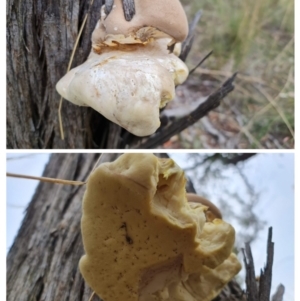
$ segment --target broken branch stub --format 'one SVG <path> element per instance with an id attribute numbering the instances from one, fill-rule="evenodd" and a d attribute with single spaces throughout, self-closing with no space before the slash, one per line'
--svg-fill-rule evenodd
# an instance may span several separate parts
<path id="1" fill-rule="evenodd" d="M 195 15 L 194 19 L 193 19 L 189 25 L 189 30 L 187 38 L 183 41 L 182 45 L 182 49 L 179 57 L 181 60 L 185 62 L 190 51 L 192 47 L 194 39 L 196 27 L 199 22 L 202 15 L 202 10 L 199 10 Z"/>
<path id="2" fill-rule="evenodd" d="M 124 18 L 125 16 L 126 21 L 131 21 L 135 14 L 135 4 L 134 0 L 122 0 L 123 4 Z M 114 0 L 105 0 L 105 14 L 107 15 L 112 11 L 114 3 Z"/>
<path id="3" fill-rule="evenodd" d="M 270 227 L 268 231 L 267 250 L 267 262 L 265 268 L 261 270 L 261 271 L 258 283 L 255 274 L 254 261 L 249 243 L 245 243 L 245 249 L 242 249 L 246 271 L 246 283 L 247 297 L 247 301 L 270 301 L 270 296 L 272 280 L 272 269 L 274 254 L 274 244 L 272 241 L 272 227 Z"/>

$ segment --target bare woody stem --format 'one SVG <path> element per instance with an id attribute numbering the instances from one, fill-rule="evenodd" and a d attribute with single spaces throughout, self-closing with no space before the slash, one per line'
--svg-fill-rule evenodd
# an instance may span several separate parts
<path id="1" fill-rule="evenodd" d="M 267 251 L 267 263 L 264 269 L 261 270 L 259 281 L 259 285 L 257 285 L 255 274 L 254 263 L 251 250 L 249 243 L 245 243 L 245 249 L 242 249 L 243 252 L 244 262 L 246 270 L 246 277 L 247 297 L 247 301 L 270 301 L 270 295 L 272 280 L 272 269 L 274 253 L 274 244 L 272 241 L 272 227 L 270 227 L 268 232 Z"/>
<path id="2" fill-rule="evenodd" d="M 26 179 L 37 180 L 44 182 L 59 184 L 69 185 L 80 186 L 86 184 L 86 182 L 77 181 L 73 181 L 69 180 L 59 179 L 43 177 L 30 176 L 26 175 L 10 173 L 6 173 L 6 176 L 10 177 Z"/>

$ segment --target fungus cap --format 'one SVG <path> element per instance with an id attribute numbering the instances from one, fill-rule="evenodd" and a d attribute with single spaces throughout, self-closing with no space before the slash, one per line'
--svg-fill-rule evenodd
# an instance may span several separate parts
<path id="1" fill-rule="evenodd" d="M 103 23 L 107 34 L 111 34 L 115 35 L 120 34 L 128 36 L 140 29 L 144 27 L 152 27 L 157 29 L 173 38 L 176 41 L 183 41 L 186 37 L 188 33 L 188 22 L 184 10 L 179 0 L 135 0 L 135 9 L 136 13 L 130 22 L 126 21 L 123 10 L 122 0 L 115 0 L 114 5 L 112 10 L 105 19 Z"/>
<path id="2" fill-rule="evenodd" d="M 159 110 L 175 97 L 175 86 L 181 83 L 186 79 L 188 72 L 186 65 L 178 58 L 173 54 L 168 54 L 166 47 L 167 40 L 160 41 L 151 43 L 146 47 L 131 46 L 135 49 L 130 51 L 113 50 L 99 54 L 91 53 L 87 61 L 81 65 L 68 72 L 57 84 L 56 88 L 60 95 L 77 105 L 84 106 L 90 106 L 108 119 L 124 128 L 130 132 L 137 136 L 146 136 L 154 133 L 160 125 Z"/>
<path id="3" fill-rule="evenodd" d="M 196 207 L 198 203 L 199 204 L 206 206 L 207 206 L 206 217 L 208 221 L 211 221 L 216 218 L 221 219 L 222 219 L 222 215 L 219 209 L 211 202 L 203 197 L 200 196 L 192 193 L 187 193 L 186 197 L 187 197 L 188 202 L 190 203 L 192 207 Z"/>
<path id="4" fill-rule="evenodd" d="M 102 164 L 89 177 L 83 203 L 83 214 L 81 224 L 83 241 L 86 254 L 81 258 L 79 266 L 83 277 L 95 292 L 105 301 L 148 301 L 161 300 L 194 301 L 198 300 L 207 301 L 217 295 L 222 288 L 240 269 L 240 265 L 235 255 L 231 253 L 234 241 L 234 230 L 230 225 L 219 219 L 207 223 L 205 216 L 206 206 L 191 207 L 186 198 L 184 173 L 172 159 L 160 159 L 150 154 L 123 154 L 115 162 Z"/>
<path id="5" fill-rule="evenodd" d="M 175 97 L 175 86 L 184 82 L 188 75 L 188 68 L 176 55 L 168 51 L 169 45 L 183 39 L 187 33 L 186 18 L 182 6 L 178 0 L 153 1 L 145 0 L 136 1 L 136 14 L 130 22 L 125 20 L 121 0 L 116 0 L 112 10 L 109 15 L 105 15 L 105 5 L 101 9 L 101 16 L 92 35 L 92 51 L 87 61 L 81 65 L 71 70 L 57 83 L 56 88 L 59 94 L 64 98 L 77 105 L 84 106 L 90 106 L 108 119 L 124 128 L 136 136 L 147 136 L 152 134 L 160 127 L 159 110 Z"/>

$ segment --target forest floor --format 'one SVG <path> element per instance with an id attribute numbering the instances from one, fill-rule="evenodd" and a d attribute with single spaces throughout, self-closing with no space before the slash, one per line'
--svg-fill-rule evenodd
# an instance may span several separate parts
<path id="1" fill-rule="evenodd" d="M 200 2 L 196 0 L 182 0 L 190 21 L 200 8 L 203 14 L 197 28 L 193 48 L 186 62 L 190 70 L 212 49 L 213 53 L 185 84 L 177 88 L 177 98 L 168 105 L 165 111 L 171 116 L 178 116 L 195 107 L 237 70 L 238 75 L 235 81 L 235 90 L 224 99 L 219 107 L 200 120 L 194 125 L 173 138 L 162 147 L 167 148 L 227 148 L 288 149 L 294 147 L 294 2 L 290 0 L 250 0 L 240 1 L 204 0 Z"/>

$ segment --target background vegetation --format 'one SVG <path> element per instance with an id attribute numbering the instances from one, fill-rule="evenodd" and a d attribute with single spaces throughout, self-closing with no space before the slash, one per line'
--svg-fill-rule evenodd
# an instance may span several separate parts
<path id="1" fill-rule="evenodd" d="M 235 90 L 228 96 L 219 108 L 197 123 L 195 127 L 188 129 L 172 140 L 171 144 L 164 147 L 205 148 L 294 148 L 294 4 L 293 0 L 250 0 L 240 1 L 230 0 L 226 1 L 218 0 L 182 0 L 190 21 L 200 8 L 203 14 L 199 23 L 192 51 L 187 61 L 188 66 L 192 68 L 212 49 L 214 54 L 195 72 L 195 77 L 202 79 L 200 87 L 203 96 L 207 95 L 235 72 L 238 71 Z M 194 89 L 200 89 L 198 84 Z M 184 93 L 179 88 L 179 94 Z"/>

